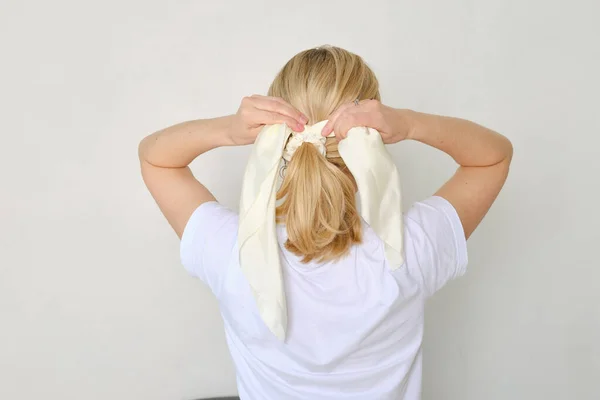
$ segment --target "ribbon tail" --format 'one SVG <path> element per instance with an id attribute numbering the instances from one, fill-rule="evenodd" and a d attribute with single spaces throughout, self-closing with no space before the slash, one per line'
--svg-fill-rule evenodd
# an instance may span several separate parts
<path id="1" fill-rule="evenodd" d="M 264 127 L 258 135 L 245 171 L 240 202 L 240 218 L 238 235 L 239 257 L 241 269 L 249 284 L 260 315 L 264 322 L 272 333 L 281 340 L 285 339 L 287 324 L 287 312 L 276 231 L 275 210 L 278 170 L 283 149 L 291 131 L 284 123 Z"/>
<path id="2" fill-rule="evenodd" d="M 392 270 L 399 268 L 404 263 L 403 234 L 403 224 L 402 203 L 399 173 L 378 131 L 372 128 L 354 127 L 348 133 L 347 137 L 340 142 L 338 147 L 340 155 L 355 178 L 358 188 L 361 205 L 361 215 L 385 244 L 386 256 Z"/>

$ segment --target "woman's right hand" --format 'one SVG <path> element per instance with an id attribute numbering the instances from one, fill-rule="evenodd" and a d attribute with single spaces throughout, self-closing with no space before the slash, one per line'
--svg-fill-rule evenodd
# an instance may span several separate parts
<path id="1" fill-rule="evenodd" d="M 375 129 L 380 133 L 385 144 L 392 144 L 408 138 L 411 132 L 411 125 L 407 116 L 408 111 L 396 109 L 387 106 L 376 100 L 361 100 L 357 106 L 354 102 L 341 105 L 336 111 L 332 113 L 322 131 L 322 136 L 327 136 L 333 131 L 338 141 L 346 138 L 348 132 L 351 128 L 360 126 L 369 127 Z"/>
<path id="2" fill-rule="evenodd" d="M 231 125 L 228 134 L 233 144 L 240 145 L 252 144 L 263 126 L 280 123 L 285 123 L 293 130 L 299 132 L 303 131 L 308 118 L 284 100 L 278 97 L 274 97 L 257 95 L 253 95 L 248 97 L 244 97 L 236 114 L 232 115 Z"/>

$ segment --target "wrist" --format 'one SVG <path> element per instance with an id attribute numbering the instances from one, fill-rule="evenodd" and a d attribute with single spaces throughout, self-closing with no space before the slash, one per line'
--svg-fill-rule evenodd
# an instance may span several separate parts
<path id="1" fill-rule="evenodd" d="M 212 119 L 211 122 L 212 127 L 209 130 L 210 134 L 213 136 L 212 141 L 215 145 L 215 147 L 219 147 L 230 146 L 235 145 L 232 135 L 233 129 L 234 115 L 225 115 L 227 116 L 217 117 Z"/>
<path id="2" fill-rule="evenodd" d="M 415 140 L 415 135 L 416 128 L 415 111 L 408 109 L 395 109 L 397 124 L 394 134 L 400 137 L 400 140 Z"/>

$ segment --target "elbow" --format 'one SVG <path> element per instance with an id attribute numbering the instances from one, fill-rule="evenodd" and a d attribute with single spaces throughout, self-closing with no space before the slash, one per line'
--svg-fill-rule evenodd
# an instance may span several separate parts
<path id="1" fill-rule="evenodd" d="M 138 157 L 141 162 L 143 160 L 144 144 L 144 140 L 143 140 L 139 142 L 138 147 Z"/>
<path id="2" fill-rule="evenodd" d="M 512 142 L 505 136 L 497 132 L 494 134 L 496 135 L 494 147 L 495 148 L 496 156 L 497 163 L 510 163 L 512 159 L 514 150 Z"/>
<path id="3" fill-rule="evenodd" d="M 145 137 L 139 142 L 138 147 L 138 157 L 140 161 L 148 161 L 148 156 L 147 158 L 149 147 L 149 141 L 151 137 L 151 135 Z"/>
<path id="4" fill-rule="evenodd" d="M 505 148 L 506 154 L 505 161 L 506 159 L 509 164 L 512 160 L 513 155 L 514 151 L 514 148 L 512 142 L 507 138 L 505 138 L 506 143 L 505 144 Z"/>
<path id="5" fill-rule="evenodd" d="M 501 135 L 501 141 L 496 142 L 495 151 L 495 161 L 486 166 L 496 166 L 503 165 L 508 169 L 512 161 L 513 154 L 514 150 L 512 142 L 507 138 Z"/>
<path id="6" fill-rule="evenodd" d="M 140 141 L 138 145 L 138 157 L 141 165 L 150 165 L 156 167 L 170 167 L 170 165 L 159 162 L 160 158 L 160 149 L 156 147 L 156 142 L 158 138 L 156 134 L 152 134 L 147 136 Z"/>

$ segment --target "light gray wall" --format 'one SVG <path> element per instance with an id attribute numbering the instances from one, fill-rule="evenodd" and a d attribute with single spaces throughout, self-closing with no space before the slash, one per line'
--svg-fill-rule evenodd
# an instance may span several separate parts
<path id="1" fill-rule="evenodd" d="M 178 261 L 178 242 L 143 186 L 138 170 L 137 143 L 144 135 L 178 121 L 233 113 L 244 95 L 265 92 L 276 71 L 297 51 L 329 42 L 363 55 L 379 76 L 385 104 L 469 118 L 507 134 L 515 145 L 513 170 L 504 192 L 470 242 L 470 270 L 467 276 L 444 290 L 429 304 L 425 343 L 424 400 L 596 399 L 600 369 L 600 264 L 595 254 L 599 244 L 599 135 L 600 8 L 598 1 L 391 1 L 131 1 L 3 1 L 0 16 L 0 135 L 0 399 L 38 399 L 183 399 L 236 392 L 234 374 L 226 349 L 216 303 L 202 283 L 187 276 Z M 453 162 L 441 153 L 412 142 L 391 147 L 401 168 L 407 204 L 430 194 L 453 172 Z M 192 166 L 197 175 L 227 206 L 236 207 L 248 147 L 213 151 Z"/>

